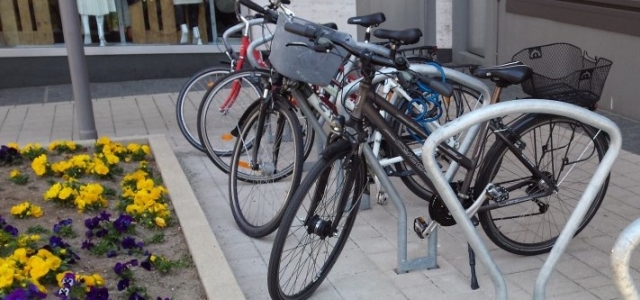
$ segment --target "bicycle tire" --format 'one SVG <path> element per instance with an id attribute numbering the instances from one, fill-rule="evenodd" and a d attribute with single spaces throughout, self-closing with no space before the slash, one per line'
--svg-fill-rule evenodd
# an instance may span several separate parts
<path id="1" fill-rule="evenodd" d="M 277 229 L 287 203 L 293 194 L 301 179 L 303 164 L 303 144 L 301 128 L 296 115 L 287 104 L 276 100 L 273 105 L 262 110 L 260 106 L 255 108 L 245 124 L 234 148 L 229 179 L 229 193 L 233 216 L 241 231 L 251 237 L 264 237 Z M 259 162 L 253 162 L 249 156 L 254 151 L 258 151 Z M 260 114 L 266 113 L 264 126 L 260 126 Z M 256 136 L 259 130 L 262 135 L 260 142 L 256 143 Z"/>
<path id="2" fill-rule="evenodd" d="M 206 154 L 216 167 L 225 173 L 229 173 L 230 168 L 229 164 L 237 136 L 241 129 L 241 120 L 246 119 L 247 109 L 251 108 L 255 101 L 261 98 L 263 89 L 271 78 L 270 70 L 252 69 L 229 73 L 226 77 L 221 79 L 218 84 L 208 91 L 200 106 L 197 119 L 199 140 L 205 149 Z M 309 154 L 313 145 L 314 133 L 306 118 L 302 124 L 305 154 Z M 236 80 L 242 80 L 241 88 L 231 106 L 223 115 L 219 109 L 232 95 L 224 89 L 237 88 L 232 86 Z M 249 87 L 249 91 L 244 91 L 245 83 Z"/>
<path id="3" fill-rule="evenodd" d="M 545 224 L 544 222 L 566 221 L 568 216 L 561 218 L 560 214 L 566 211 L 571 212 L 571 208 L 575 206 L 594 171 L 608 148 L 608 141 L 605 134 L 572 119 L 560 116 L 535 115 L 517 122 L 512 126 L 514 135 L 510 137 L 511 142 L 517 142 L 528 159 L 558 184 L 558 192 L 546 197 L 487 211 L 479 211 L 478 216 L 483 229 L 489 238 L 499 247 L 509 252 L 520 255 L 535 255 L 549 252 L 565 224 Z M 506 188 L 513 187 L 509 194 L 509 199 L 533 193 L 542 187 L 538 180 L 533 179 L 530 171 L 525 169 L 512 152 L 508 150 L 506 142 L 498 139 L 487 152 L 486 159 L 479 170 L 476 186 L 476 193 L 490 183 L 497 183 Z M 609 176 L 603 185 L 579 226 L 576 235 L 586 226 L 596 213 L 604 198 L 608 186 Z M 524 184 L 521 188 L 515 189 L 517 183 Z"/>
<path id="4" fill-rule="evenodd" d="M 220 79 L 231 72 L 229 68 L 219 67 L 212 67 L 200 71 L 191 77 L 183 86 L 180 91 L 176 100 L 176 117 L 179 129 L 187 141 L 195 148 L 200 151 L 205 152 L 206 148 L 201 143 L 197 133 L 197 112 L 206 92 Z"/>
<path id="5" fill-rule="evenodd" d="M 450 81 L 454 87 L 454 93 L 447 102 L 440 96 L 444 111 L 438 122 L 440 125 L 446 123 L 460 116 L 465 113 L 481 106 L 482 101 L 479 93 L 463 86 Z M 403 162 L 397 162 L 394 167 L 401 180 L 408 189 L 415 195 L 421 199 L 428 201 L 432 198 L 433 192 L 429 190 L 426 184 Z M 415 138 L 415 134 L 410 133 L 402 123 L 394 121 L 394 128 L 402 139 L 411 148 L 420 147 L 425 142 Z M 401 111 L 406 112 L 410 103 L 404 99 L 400 105 Z M 460 139 L 460 135 L 450 142 L 451 146 L 457 147 L 456 143 Z M 391 157 L 400 155 L 389 148 L 387 153 L 391 153 Z M 445 160 L 439 160 L 443 167 L 449 163 Z"/>
<path id="6" fill-rule="evenodd" d="M 351 155 L 351 147 L 347 141 L 340 140 L 329 145 L 320 156 L 318 161 L 306 176 L 286 209 L 275 239 L 269 261 L 267 279 L 269 293 L 272 299 L 306 299 L 317 289 L 326 277 L 337 260 L 348 239 L 359 210 L 359 202 L 365 181 L 364 163 L 360 157 Z M 287 277 L 290 271 L 292 276 L 299 274 L 302 278 L 295 280 L 291 290 L 288 285 L 293 280 Z M 293 266 L 295 261 L 311 263 L 308 267 Z M 332 231 L 329 225 L 334 225 L 338 219 L 336 231 Z M 308 253 L 303 253 L 308 244 L 311 248 Z M 292 291 L 296 286 L 300 286 L 300 290 Z M 291 243 L 302 248 L 291 247 Z M 316 274 L 308 274 L 305 270 Z M 342 181 L 340 175 L 344 176 Z"/>
<path id="7" fill-rule="evenodd" d="M 236 140 L 236 136 L 232 132 L 240 132 L 238 122 L 250 106 L 261 96 L 264 85 L 270 77 L 269 72 L 257 69 L 232 72 L 223 78 L 207 92 L 199 108 L 197 118 L 199 139 L 206 151 L 205 152 L 214 165 L 224 172 L 229 173 L 229 164 Z M 221 112 L 220 109 L 229 98 L 234 103 L 225 111 Z M 238 93 L 234 98 L 233 93 Z"/>

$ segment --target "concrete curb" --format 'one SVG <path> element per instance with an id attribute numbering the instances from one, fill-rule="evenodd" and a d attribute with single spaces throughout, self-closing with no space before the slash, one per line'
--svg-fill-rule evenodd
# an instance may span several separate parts
<path id="1" fill-rule="evenodd" d="M 132 143 L 148 143 L 151 149 L 163 179 L 163 183 L 169 192 L 174 209 L 177 216 L 198 273 L 208 299 L 245 299 L 243 294 L 225 257 L 198 201 L 165 135 L 151 135 L 147 136 L 135 136 L 120 138 L 109 138 L 113 141 Z M 78 141 L 78 144 L 92 145 L 96 141 Z"/>

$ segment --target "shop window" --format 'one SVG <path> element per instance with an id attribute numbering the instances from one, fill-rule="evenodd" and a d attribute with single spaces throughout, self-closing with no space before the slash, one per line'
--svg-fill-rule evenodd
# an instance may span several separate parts
<path id="1" fill-rule="evenodd" d="M 507 12 L 535 17 L 571 24 L 621 33 L 631 35 L 640 36 L 640 1 L 634 0 L 508 0 L 506 6 Z"/>
<path id="2" fill-rule="evenodd" d="M 238 23 L 235 13 L 235 0 L 194 0 L 175 0 L 79 0 L 78 8 L 80 15 L 80 25 L 84 38 L 85 44 L 102 45 L 130 43 L 137 44 L 205 44 L 216 42 L 215 36 L 220 37 L 226 29 Z M 48 45 L 64 43 L 58 0 L 0 0 L 0 46 L 37 45 Z"/>
<path id="3" fill-rule="evenodd" d="M 54 43 L 53 37 L 52 20 L 50 12 L 48 0 L 2 0 L 0 4 L 0 45 L 12 46 L 19 45 L 46 45 Z"/>

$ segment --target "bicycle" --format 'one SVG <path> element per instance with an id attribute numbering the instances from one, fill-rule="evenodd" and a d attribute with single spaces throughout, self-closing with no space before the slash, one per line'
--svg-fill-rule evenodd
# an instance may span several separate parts
<path id="1" fill-rule="evenodd" d="M 226 77 L 218 79 L 217 84 L 209 89 L 201 101 L 197 120 L 199 141 L 212 162 L 221 170 L 226 173 L 230 171 L 229 162 L 236 137 L 239 133 L 239 121 L 246 119 L 246 112 L 252 111 L 257 104 L 255 100 L 261 96 L 263 86 L 258 86 L 261 74 L 258 70 L 244 70 L 244 74 L 239 70 L 232 73 L 236 75 L 234 81 Z M 238 2 L 262 15 L 269 16 L 269 22 L 277 21 L 277 13 L 274 9 L 275 6 L 280 10 L 292 14 L 281 2 L 276 1 L 266 9 L 250 1 L 242 0 Z M 352 23 L 367 27 L 367 31 L 385 21 L 385 16 L 381 13 L 351 18 L 360 21 Z M 314 135 L 306 132 L 307 124 L 303 122 L 303 133 L 305 149 L 305 158 L 310 153 Z M 253 49 L 256 45 L 271 41 L 273 34 L 252 42 L 248 48 Z M 353 61 L 349 61 L 344 65 L 342 74 L 348 74 L 353 69 Z M 333 96 L 326 94 L 321 97 L 324 104 L 332 106 Z M 331 87 L 324 87 L 327 92 Z M 329 26 L 335 26 L 335 24 L 325 24 Z M 336 81 L 342 80 L 339 76 Z"/>
<path id="2" fill-rule="evenodd" d="M 427 139 L 427 133 L 417 124 L 384 99 L 374 93 L 371 81 L 375 74 L 374 64 L 407 71 L 406 62 L 377 54 L 348 39 L 338 32 L 311 24 L 286 23 L 285 30 L 315 40 L 321 38 L 346 49 L 352 54 L 360 57 L 364 70 L 364 78 L 360 84 L 360 98 L 351 114 L 351 122 L 335 126 L 328 145 L 320 155 L 321 159 L 309 172 L 287 205 L 274 242 L 269 262 L 268 285 L 270 296 L 275 299 L 305 299 L 313 293 L 331 270 L 344 246 L 354 223 L 366 181 L 366 165 L 371 169 L 380 169 L 378 161 L 374 159 L 366 139 L 370 130 L 379 131 L 395 151 L 401 155 L 405 162 L 431 190 L 435 190 L 421 160 L 400 138 L 378 110 L 384 111 L 423 138 Z M 530 159 L 522 152 L 529 146 L 520 136 L 541 123 L 553 125 L 568 118 L 539 115 L 525 115 L 506 126 L 500 118 L 481 123 L 479 134 L 475 135 L 475 145 L 470 158 L 446 143 L 437 144 L 438 153 L 453 161 L 448 170 L 467 169 L 463 181 L 450 184 L 471 218 L 478 213 L 480 221 L 490 226 L 493 222 L 534 216 L 527 213 L 501 217 L 499 221 L 491 218 L 493 212 L 533 203 L 541 216 L 556 208 L 557 203 L 549 203 L 549 196 L 574 196 L 561 184 L 569 181 L 563 171 L 574 171 L 576 163 L 594 160 L 599 163 L 607 146 L 607 137 L 593 128 L 568 119 L 574 134 L 559 148 L 545 148 L 547 156 L 553 150 L 565 150 L 561 168 L 546 170 L 540 158 Z M 504 181 L 500 184 L 482 185 L 488 177 L 491 182 L 497 174 L 491 166 L 502 162 L 502 156 L 490 161 L 487 155 L 480 159 L 489 134 L 494 138 L 492 153 L 499 154 L 506 148 L 529 173 L 525 180 Z M 521 82 L 531 75 L 531 69 L 522 64 L 514 63 L 491 68 L 479 68 L 473 75 L 492 80 L 497 85 L 489 103 L 497 103 L 502 88 Z M 512 238 L 495 238 L 495 242 L 506 250 L 531 255 L 550 251 L 557 238 L 556 232 L 551 233 L 541 241 L 516 241 Z M 430 200 L 429 209 L 433 222 L 444 226 L 456 224 L 443 200 L 437 195 Z M 596 198 L 578 226 L 576 234 L 589 222 L 603 199 L 607 184 L 603 183 Z M 586 147 L 578 151 L 577 158 L 567 156 L 572 145 L 580 145 L 576 138 L 584 138 Z M 408 32 L 387 32 L 386 36 L 402 41 L 412 37 Z M 418 234 L 425 235 L 436 226 L 415 227 Z M 486 230 L 487 235 L 499 236 L 502 227 L 495 226 L 493 230 Z M 533 141 L 551 141 L 556 135 L 546 134 L 544 138 L 537 138 Z M 484 170 L 490 174 L 481 174 L 476 170 Z M 475 179 L 476 190 L 472 187 Z M 508 198 L 512 195 L 521 197 Z"/>
<path id="3" fill-rule="evenodd" d="M 335 108 L 331 108 L 316 95 L 309 85 L 297 80 L 319 80 L 313 83 L 323 85 L 322 80 L 328 81 L 333 77 L 330 72 L 325 75 L 326 79 L 313 79 L 309 77 L 292 79 L 272 74 L 266 71 L 243 71 L 230 77 L 241 76 L 243 73 L 253 77 L 253 83 L 260 82 L 259 86 L 264 86 L 264 97 L 258 100 L 261 109 L 247 110 L 248 115 L 241 117 L 240 125 L 245 123 L 242 119 L 249 119 L 254 121 L 238 127 L 243 128 L 235 145 L 232 157 L 229 184 L 230 200 L 234 217 L 241 230 L 246 234 L 253 237 L 259 237 L 272 233 L 277 227 L 284 208 L 300 178 L 299 168 L 295 168 L 305 159 L 298 160 L 297 156 L 287 164 L 279 167 L 275 156 L 259 155 L 255 143 L 264 137 L 268 137 L 273 147 L 264 153 L 280 152 L 280 148 L 283 138 L 282 134 L 268 134 L 277 126 L 273 126 L 274 122 L 260 125 L 260 115 L 277 111 L 276 115 L 285 115 L 287 99 L 293 98 L 302 115 L 310 124 L 309 128 L 320 134 L 325 130 L 316 119 L 321 116 L 320 120 L 331 122 L 336 115 Z M 398 99 L 407 99 L 412 102 L 417 101 L 405 93 L 399 83 L 389 87 L 395 92 L 389 100 L 393 103 Z M 269 107 L 264 105 L 267 98 L 277 96 L 280 104 Z M 390 52 L 389 49 L 376 45 L 370 47 L 384 53 Z M 388 74 L 379 78 L 378 82 L 385 80 L 392 80 L 394 76 Z M 282 45 L 300 43 L 295 41 L 281 41 L 277 44 Z M 274 47 L 271 51 L 284 57 L 291 57 L 296 55 L 282 55 Z M 364 25 L 371 26 L 363 17 L 357 17 Z M 285 183 L 278 182 L 291 174 L 294 174 Z M 439 112 L 437 119 L 442 115 L 442 107 L 433 108 Z M 293 78 L 300 74 L 287 71 Z M 276 197 L 264 197 L 268 193 L 276 194 Z M 279 20 L 276 32 L 283 26 Z M 336 68 L 341 63 L 338 59 L 334 64 Z M 319 141 L 327 140 L 325 136 L 320 136 Z M 295 148 L 295 142 L 286 146 Z M 404 82 L 403 87 L 414 83 Z M 271 62 L 277 66 L 279 61 L 275 60 Z M 291 148 L 288 153 L 296 153 Z M 241 181 L 251 183 L 242 185 Z M 450 103 L 456 103 L 456 98 Z M 375 144 L 380 145 L 380 139 Z M 417 110 L 424 109 L 418 106 Z M 296 133 L 293 129 L 288 131 Z"/>
<path id="4" fill-rule="evenodd" d="M 193 111 L 197 111 L 203 98 L 208 90 L 212 88 L 222 77 L 234 71 L 238 71 L 242 70 L 246 67 L 245 60 L 248 59 L 252 67 L 257 68 L 269 68 L 264 60 L 260 51 L 255 50 L 255 46 L 250 47 L 250 29 L 254 26 L 263 26 L 268 20 L 269 16 L 257 14 L 255 18 L 242 16 L 239 12 L 238 6 L 236 2 L 236 14 L 241 23 L 227 29 L 223 34 L 222 38 L 225 49 L 225 53 L 230 60 L 230 67 L 210 67 L 202 70 L 190 77 L 181 89 L 176 100 L 176 117 L 179 129 L 183 135 L 192 146 L 202 152 L 206 152 L 206 148 L 201 143 L 197 133 L 197 122 L 190 122 L 195 119 Z M 239 51 L 235 52 L 229 41 L 230 37 L 238 32 L 242 33 Z M 230 97 L 229 100 L 222 104 L 220 108 L 221 111 L 228 110 L 231 108 L 234 97 Z M 273 2 L 269 4 L 270 9 L 276 9 L 280 3 L 287 4 L 291 1 L 285 1 Z M 240 83 L 235 84 L 232 95 L 240 93 Z"/>

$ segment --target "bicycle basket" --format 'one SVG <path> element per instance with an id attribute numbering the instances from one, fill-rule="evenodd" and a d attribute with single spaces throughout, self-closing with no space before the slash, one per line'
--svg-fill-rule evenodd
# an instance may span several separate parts
<path id="1" fill-rule="evenodd" d="M 573 45 L 565 43 L 555 43 L 547 45 L 527 48 L 515 54 L 512 59 L 522 62 L 532 68 L 533 74 L 531 78 L 522 83 L 522 88 L 525 93 L 536 98 L 551 99 L 566 102 L 585 107 L 590 107 L 599 101 L 605 82 L 613 61 L 601 57 L 591 58 L 579 48 Z"/>
<path id="2" fill-rule="evenodd" d="M 280 13 L 271 46 L 271 52 L 269 58 L 271 64 L 277 72 L 291 79 L 311 84 L 323 86 L 329 85 L 343 63 L 343 58 L 347 55 L 347 51 L 337 45 L 330 53 L 319 53 L 309 48 L 302 46 L 286 46 L 291 42 L 304 43 L 312 47 L 313 42 L 307 38 L 287 32 L 284 28 L 285 23 L 289 22 L 293 22 L 301 24 L 306 24 L 311 22 L 295 17 L 290 17 Z M 326 30 L 332 30 L 327 27 Z"/>

